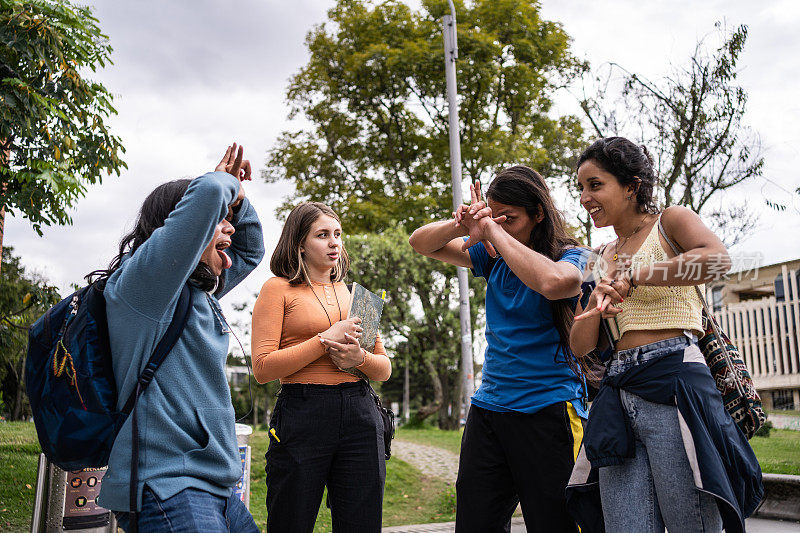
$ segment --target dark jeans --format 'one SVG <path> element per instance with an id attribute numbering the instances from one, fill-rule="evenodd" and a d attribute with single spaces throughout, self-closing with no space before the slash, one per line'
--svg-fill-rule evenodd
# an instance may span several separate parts
<path id="1" fill-rule="evenodd" d="M 270 424 L 275 431 L 280 442 L 272 437 L 266 456 L 267 512 L 267 528 L 270 533 L 300 533 L 312 531 L 320 506 L 324 487 L 327 486 L 334 533 L 377 533 L 381 531 L 382 505 L 385 476 L 383 424 L 374 401 L 364 382 L 333 385 L 286 384 L 282 386 Z"/>
<path id="2" fill-rule="evenodd" d="M 142 509 L 138 516 L 138 530 L 143 533 L 189 533 L 210 532 L 255 533 L 260 532 L 252 516 L 242 501 L 234 493 L 228 499 L 197 489 L 186 489 L 171 497 L 162 501 L 145 485 L 142 497 Z M 126 512 L 115 512 L 119 527 L 125 531 L 129 531 L 131 514 Z"/>
<path id="3" fill-rule="evenodd" d="M 578 528 L 566 509 L 564 492 L 574 464 L 575 451 L 582 438 L 582 425 L 571 405 L 561 402 L 547 407 L 533 414 L 514 412 L 495 412 L 471 405 L 462 439 L 458 476 L 456 484 L 457 500 L 456 533 L 497 533 L 510 531 L 510 517 L 520 503 L 528 533 L 547 533 L 576 532 Z"/>

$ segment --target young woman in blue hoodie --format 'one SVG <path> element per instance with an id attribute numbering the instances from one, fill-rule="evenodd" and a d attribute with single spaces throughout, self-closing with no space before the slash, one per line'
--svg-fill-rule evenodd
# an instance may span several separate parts
<path id="1" fill-rule="evenodd" d="M 258 218 L 240 183 L 250 179 L 250 164 L 243 158 L 242 147 L 230 146 L 215 171 L 197 178 L 172 181 L 156 188 L 145 200 L 133 231 L 122 239 L 119 252 L 107 271 L 97 272 L 106 282 L 104 290 L 118 396 L 121 403 L 130 395 L 153 350 L 169 326 L 184 284 L 189 284 L 193 299 L 185 329 L 137 403 L 139 459 L 135 509 L 129 504 L 132 448 L 131 416 L 126 421 L 115 442 L 97 503 L 115 512 L 119 524 L 126 532 L 137 527 L 142 531 L 258 531 L 250 513 L 231 491 L 242 472 L 234 428 L 235 419 L 225 372 L 229 329 L 217 300 L 244 279 L 260 263 L 264 253 L 262 229 Z"/>

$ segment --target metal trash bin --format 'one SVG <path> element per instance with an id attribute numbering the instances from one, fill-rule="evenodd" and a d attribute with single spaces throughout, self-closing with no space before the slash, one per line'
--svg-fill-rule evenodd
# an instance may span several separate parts
<path id="1" fill-rule="evenodd" d="M 112 512 L 96 504 L 96 500 L 106 468 L 65 471 L 50 462 L 44 454 L 40 454 L 31 526 L 31 533 L 73 532 L 78 533 L 116 533 L 117 527 L 115 518 Z"/>
<path id="2" fill-rule="evenodd" d="M 250 483 L 251 461 L 251 448 L 249 445 L 249 438 L 253 431 L 252 427 L 248 425 L 236 423 L 235 426 L 239 453 L 242 464 L 242 475 L 234 487 L 234 493 L 241 499 L 248 509 L 250 501 Z"/>

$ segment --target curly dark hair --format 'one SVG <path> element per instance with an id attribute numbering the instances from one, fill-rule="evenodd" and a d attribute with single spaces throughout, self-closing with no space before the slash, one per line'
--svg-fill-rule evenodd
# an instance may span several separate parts
<path id="1" fill-rule="evenodd" d="M 644 145 L 640 146 L 623 137 L 605 137 L 597 140 L 581 153 L 576 166 L 576 170 L 585 162 L 591 160 L 607 172 L 614 175 L 622 186 L 634 185 L 638 212 L 654 214 L 660 212 L 654 197 L 654 188 L 657 182 L 657 178 L 652 157 Z"/>

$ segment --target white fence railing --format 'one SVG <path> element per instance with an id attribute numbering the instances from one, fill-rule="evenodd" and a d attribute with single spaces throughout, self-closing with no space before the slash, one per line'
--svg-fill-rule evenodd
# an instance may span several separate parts
<path id="1" fill-rule="evenodd" d="M 797 281 L 794 275 L 790 276 L 784 267 L 783 277 L 784 287 L 784 295 L 793 297 L 778 302 L 774 296 L 755 301 L 747 301 L 726 305 L 714 313 L 721 326 L 738 348 L 753 377 L 758 382 L 760 378 L 782 377 L 784 379 L 766 380 L 776 385 L 791 386 L 800 382 L 800 301 Z"/>

